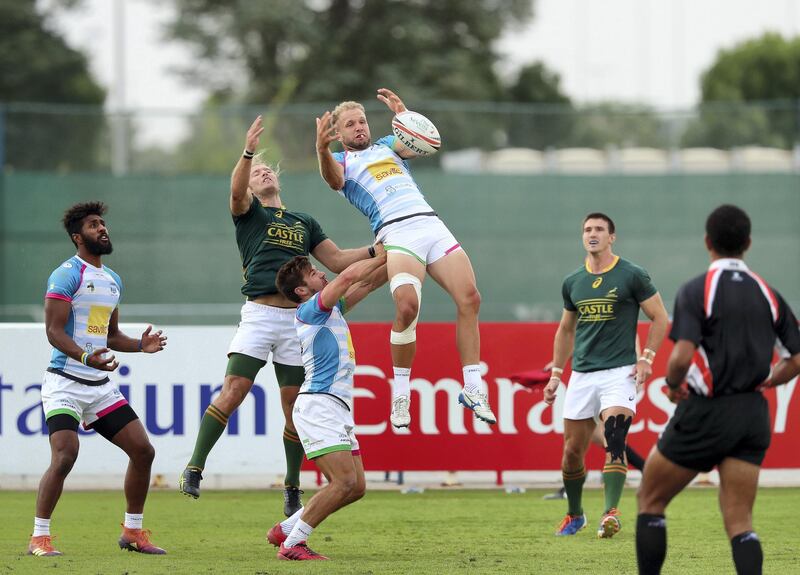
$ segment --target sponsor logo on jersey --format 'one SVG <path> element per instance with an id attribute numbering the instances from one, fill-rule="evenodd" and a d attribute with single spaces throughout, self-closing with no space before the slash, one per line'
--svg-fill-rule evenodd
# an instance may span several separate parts
<path id="1" fill-rule="evenodd" d="M 116 285 L 116 284 L 111 283 L 113 284 L 110 284 L 110 293 L 114 295 L 115 295 L 118 293 L 118 289 Z"/>
<path id="2" fill-rule="evenodd" d="M 616 300 L 616 295 L 612 298 L 596 298 L 584 300 L 577 302 L 576 306 L 578 310 L 578 322 L 584 322 L 608 321 L 615 318 L 614 304 Z"/>
<path id="3" fill-rule="evenodd" d="M 377 181 L 381 181 L 387 178 L 404 175 L 402 170 L 392 159 L 388 158 L 366 165 L 367 169 L 370 173 Z"/>
<path id="4" fill-rule="evenodd" d="M 94 305 L 90 307 L 87 323 L 87 333 L 91 335 L 107 335 L 110 318 L 113 308 L 109 306 L 100 306 Z"/>
<path id="5" fill-rule="evenodd" d="M 89 292 L 94 293 L 95 289 L 95 286 L 93 282 L 91 281 L 89 281 L 86 286 Z"/>
<path id="6" fill-rule="evenodd" d="M 301 254 L 305 254 L 304 243 L 306 230 L 302 222 L 297 222 L 291 226 L 278 222 L 274 222 L 267 226 L 265 243 L 291 249 Z"/>
<path id="7" fill-rule="evenodd" d="M 66 262 L 62 264 L 62 267 L 69 269 L 73 267 L 73 264 L 70 262 Z"/>
<path id="8" fill-rule="evenodd" d="M 592 283 L 592 288 L 597 288 L 601 285 L 603 281 L 603 276 L 599 277 Z"/>

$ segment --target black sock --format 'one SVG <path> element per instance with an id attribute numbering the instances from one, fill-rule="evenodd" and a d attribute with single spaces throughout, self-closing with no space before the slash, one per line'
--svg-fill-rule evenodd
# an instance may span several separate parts
<path id="1" fill-rule="evenodd" d="M 735 536 L 731 540 L 732 552 L 737 574 L 740 575 L 761 575 L 762 571 L 763 555 L 761 546 L 757 534 L 751 531 L 748 531 Z"/>
<path id="2" fill-rule="evenodd" d="M 667 544 L 666 521 L 664 515 L 639 514 L 637 519 L 636 538 L 636 547 L 639 575 L 658 575 L 665 560 Z"/>
<path id="3" fill-rule="evenodd" d="M 626 450 L 625 450 L 627 462 L 636 469 L 640 471 L 643 471 L 645 460 L 633 449 L 630 446 L 626 445 Z"/>

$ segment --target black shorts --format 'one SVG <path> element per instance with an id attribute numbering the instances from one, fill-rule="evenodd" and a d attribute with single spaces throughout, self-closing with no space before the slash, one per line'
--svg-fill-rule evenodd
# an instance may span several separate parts
<path id="1" fill-rule="evenodd" d="M 760 466 L 771 441 L 771 428 L 768 403 L 761 393 L 753 392 L 711 398 L 696 396 L 691 396 L 679 404 L 666 429 L 657 444 L 660 452 L 672 462 L 689 469 L 704 472 L 710 471 L 724 459 L 730 457 L 743 460 Z"/>

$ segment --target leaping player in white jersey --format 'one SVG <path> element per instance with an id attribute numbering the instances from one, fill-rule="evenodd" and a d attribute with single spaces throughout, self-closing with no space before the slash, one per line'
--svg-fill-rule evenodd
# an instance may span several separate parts
<path id="1" fill-rule="evenodd" d="M 112 253 L 112 246 L 103 216 L 107 207 L 99 201 L 73 205 L 64 215 L 63 223 L 78 252 L 53 271 L 49 278 L 45 300 L 45 320 L 47 337 L 54 350 L 41 388 L 42 404 L 49 433 L 51 461 L 39 484 L 33 532 L 27 553 L 37 556 L 62 555 L 52 545 L 50 530 L 51 516 L 60 497 L 65 479 L 76 461 L 79 449 L 78 428 L 80 422 L 123 450 L 130 458 L 124 484 L 126 510 L 122 533 L 118 542 L 121 549 L 149 554 L 165 554 L 164 550 L 151 543 L 148 530 L 142 528 L 144 504 L 148 493 L 151 466 L 155 453 L 143 426 L 116 384 L 109 380 L 108 373 L 115 371 L 119 364 L 109 351 L 156 353 L 164 348 L 166 340 L 161 331 L 152 332 L 149 325 L 138 340 L 127 336 L 118 327 L 118 304 L 123 288 L 119 275 L 101 263 L 102 255 Z"/>
<path id="2" fill-rule="evenodd" d="M 457 306 L 456 341 L 463 368 L 464 386 L 458 402 L 474 412 L 477 418 L 491 424 L 497 422 L 482 388 L 480 366 L 480 340 L 478 318 L 480 299 L 472 266 L 466 252 L 427 202 L 411 175 L 407 160 L 416 156 L 393 136 L 386 136 L 373 143 L 364 108 L 359 102 L 346 101 L 317 118 L 316 148 L 322 178 L 368 218 L 377 242 L 383 242 L 388 257 L 387 270 L 396 311 L 390 338 L 394 370 L 391 421 L 395 427 L 408 427 L 410 423 L 410 372 L 416 349 L 416 327 L 421 301 L 421 286 L 427 272 L 450 296 Z M 390 90 L 384 88 L 377 90 L 377 98 L 396 114 L 407 110 L 402 100 Z M 335 140 L 341 141 L 345 152 L 332 153 L 328 146 Z"/>

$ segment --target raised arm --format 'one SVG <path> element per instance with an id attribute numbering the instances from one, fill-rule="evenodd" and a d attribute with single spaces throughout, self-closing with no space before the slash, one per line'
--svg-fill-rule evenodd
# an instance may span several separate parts
<path id="1" fill-rule="evenodd" d="M 546 403 L 551 404 L 555 401 L 556 392 L 561 382 L 561 375 L 568 359 L 572 356 L 577 320 L 577 313 L 564 308 L 561 320 L 554 339 L 554 345 L 552 367 L 551 369 L 552 375 L 544 390 L 544 396 Z"/>
<path id="2" fill-rule="evenodd" d="M 250 192 L 248 191 L 252 162 L 252 158 L 255 153 L 259 143 L 260 136 L 264 129 L 262 123 L 262 116 L 259 115 L 251 125 L 246 134 L 245 148 L 243 154 L 239 159 L 232 174 L 231 179 L 230 208 L 232 215 L 237 216 L 244 214 L 249 210 L 252 200 Z"/>
<path id="3" fill-rule="evenodd" d="M 386 255 L 382 244 L 376 244 L 376 259 L 381 258 L 384 260 L 384 264 L 374 270 L 360 281 L 352 285 L 347 291 L 344 296 L 345 300 L 346 311 L 350 310 L 370 293 L 387 283 L 388 279 L 387 267 L 385 263 L 386 259 Z"/>
<path id="4" fill-rule="evenodd" d="M 325 239 L 316 246 L 312 251 L 312 255 L 329 270 L 335 273 L 340 273 L 346 269 L 349 265 L 358 261 L 373 257 L 375 250 L 374 246 L 367 246 L 359 248 L 347 249 L 341 250 L 331 239 Z"/>
<path id="5" fill-rule="evenodd" d="M 333 280 L 327 284 L 320 294 L 320 300 L 323 305 L 328 308 L 332 308 L 348 291 L 353 285 L 368 278 L 374 272 L 386 264 L 386 255 L 383 251 L 374 258 L 360 261 L 352 264 Z M 355 300 L 351 303 L 346 302 L 349 308 L 356 303 Z"/>
<path id="6" fill-rule="evenodd" d="M 395 115 L 407 111 L 406 107 L 402 100 L 391 90 L 384 88 L 377 89 L 377 98 L 387 106 Z M 403 145 L 400 141 L 396 139 L 392 147 L 393 151 L 401 157 L 405 159 L 411 159 L 419 156 Z"/>
<path id="7" fill-rule="evenodd" d="M 332 124 L 331 111 L 326 111 L 321 118 L 316 118 L 316 148 L 320 172 L 323 179 L 329 186 L 333 190 L 341 190 L 344 186 L 345 182 L 343 166 L 336 161 L 329 147 L 331 143 L 337 139 L 337 135 Z"/>

